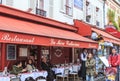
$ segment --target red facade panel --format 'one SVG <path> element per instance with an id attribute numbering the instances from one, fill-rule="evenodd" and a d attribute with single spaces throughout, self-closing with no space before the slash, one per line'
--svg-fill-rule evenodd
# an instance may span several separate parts
<path id="1" fill-rule="evenodd" d="M 83 22 L 78 20 L 74 20 L 74 24 L 78 29 L 78 33 L 83 36 L 91 36 L 91 32 L 92 34 L 91 29 L 90 25 L 87 24 Z"/>

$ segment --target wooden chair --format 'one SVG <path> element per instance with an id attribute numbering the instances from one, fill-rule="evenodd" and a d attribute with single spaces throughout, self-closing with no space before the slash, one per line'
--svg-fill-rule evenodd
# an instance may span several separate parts
<path id="1" fill-rule="evenodd" d="M 64 73 L 59 75 L 56 75 L 56 81 L 58 81 L 58 78 L 62 79 L 62 81 L 66 81 L 64 80 L 67 79 L 67 81 L 69 81 L 69 69 L 64 69 Z M 61 80 L 60 79 L 60 81 L 61 81 Z"/>

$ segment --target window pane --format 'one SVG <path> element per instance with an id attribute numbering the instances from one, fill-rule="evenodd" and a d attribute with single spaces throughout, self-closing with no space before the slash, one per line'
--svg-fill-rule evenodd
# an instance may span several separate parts
<path id="1" fill-rule="evenodd" d="M 42 9 L 44 8 L 44 0 L 39 0 L 39 8 Z"/>
<path id="2" fill-rule="evenodd" d="M 2 2 L 2 0 L 0 0 L 0 5 Z"/>

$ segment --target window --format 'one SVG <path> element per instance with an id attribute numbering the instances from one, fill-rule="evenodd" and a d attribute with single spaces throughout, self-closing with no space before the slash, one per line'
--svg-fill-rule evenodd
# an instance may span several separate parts
<path id="1" fill-rule="evenodd" d="M 60 11 L 65 14 L 71 16 L 73 15 L 73 0 L 61 0 L 61 2 Z"/>
<path id="2" fill-rule="evenodd" d="M 74 0 L 74 6 L 79 9 L 82 10 L 83 10 L 83 0 Z"/>
<path id="3" fill-rule="evenodd" d="M 39 0 L 39 9 L 44 9 L 44 0 Z"/>
<path id="4" fill-rule="evenodd" d="M 100 26 L 100 23 L 97 19 L 96 22 L 96 26 Z"/>
<path id="5" fill-rule="evenodd" d="M 38 0 L 37 3 L 36 14 L 42 16 L 46 17 L 46 11 L 44 9 L 44 0 Z"/>
<path id="6" fill-rule="evenodd" d="M 6 0 L 6 5 L 11 6 L 13 6 L 13 0 Z"/>
<path id="7" fill-rule="evenodd" d="M 91 16 L 91 12 L 92 14 L 90 2 L 87 2 L 86 0 L 86 22 L 89 22 L 90 24 Z"/>
<path id="8" fill-rule="evenodd" d="M 0 4 L 2 4 L 2 0 L 0 0 Z"/>
<path id="9" fill-rule="evenodd" d="M 90 22 L 91 16 L 89 15 L 86 16 L 86 21 L 89 22 Z"/>
<path id="10" fill-rule="evenodd" d="M 30 9 L 32 9 L 33 12 L 35 10 L 36 4 L 34 3 L 37 3 L 33 0 L 28 0 L 30 1 L 29 5 Z"/>
<path id="11" fill-rule="evenodd" d="M 95 10 L 96 17 L 95 15 L 96 21 L 96 26 L 100 26 L 100 10 L 97 6 L 96 8 L 96 12 Z"/>
<path id="12" fill-rule="evenodd" d="M 49 0 L 49 17 L 51 17 L 52 19 L 53 15 L 53 0 Z M 62 1 L 63 0 L 61 0 L 61 1 Z"/>
<path id="13" fill-rule="evenodd" d="M 46 11 L 38 8 L 36 8 L 36 14 L 41 16 L 46 17 Z"/>
<path id="14" fill-rule="evenodd" d="M 65 13 L 70 16 L 72 16 L 72 6 L 73 6 L 72 2 L 73 4 L 72 0 L 66 0 L 65 10 L 66 12 Z"/>

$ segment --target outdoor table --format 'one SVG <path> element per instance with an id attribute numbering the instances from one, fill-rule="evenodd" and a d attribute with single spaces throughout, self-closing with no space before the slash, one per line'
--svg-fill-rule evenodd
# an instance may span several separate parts
<path id="1" fill-rule="evenodd" d="M 66 69 L 70 69 L 68 70 L 72 71 L 72 66 L 64 66 L 64 67 L 52 68 L 52 69 L 55 73 L 56 74 L 60 74 L 58 73 L 64 74 L 64 70 Z"/>
<path id="2" fill-rule="evenodd" d="M 74 65 L 60 67 L 54 68 L 51 69 L 56 73 L 54 74 L 60 74 L 58 73 L 64 74 L 64 70 L 67 69 L 69 69 L 70 73 L 71 72 L 75 71 L 73 69 L 73 67 L 77 67 L 79 71 L 81 66 L 80 64 L 72 64 Z"/>
<path id="3" fill-rule="evenodd" d="M 6 76 L 0 76 L 0 81 L 10 81 L 10 77 Z"/>
<path id="4" fill-rule="evenodd" d="M 11 77 L 15 77 L 17 76 L 13 75 L 9 74 L 11 75 L 5 76 L 0 75 L 0 81 L 10 81 Z"/>
<path id="5" fill-rule="evenodd" d="M 81 65 L 79 64 L 75 64 L 71 66 L 76 67 L 78 68 L 79 71 L 81 67 Z"/>
<path id="6" fill-rule="evenodd" d="M 20 77 L 21 81 L 26 81 L 24 80 L 28 77 L 33 77 L 31 78 L 35 79 L 40 76 L 42 76 L 46 78 L 48 74 L 47 71 L 40 71 L 38 72 L 34 72 L 24 73 L 20 74 Z"/>
<path id="7" fill-rule="evenodd" d="M 52 68 L 52 69 L 55 73 L 56 74 L 60 73 L 63 74 L 64 72 L 64 67 L 60 67 L 58 68 Z"/>

